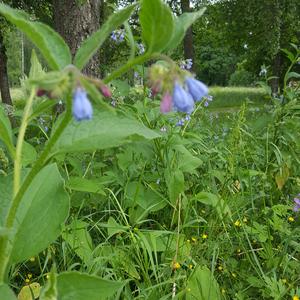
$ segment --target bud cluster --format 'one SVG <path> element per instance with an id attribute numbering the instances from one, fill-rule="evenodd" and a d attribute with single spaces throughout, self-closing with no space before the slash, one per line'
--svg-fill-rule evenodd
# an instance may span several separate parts
<path id="1" fill-rule="evenodd" d="M 149 74 L 149 84 L 150 84 L 153 96 L 159 93 L 163 95 L 160 107 L 162 113 L 169 113 L 171 110 L 178 111 L 190 114 L 194 109 L 194 104 L 208 95 L 208 89 L 206 85 L 200 81 L 194 78 L 190 72 L 181 69 L 176 66 L 169 67 L 168 65 L 160 64 L 156 64 L 151 67 Z"/>
<path id="2" fill-rule="evenodd" d="M 84 88 L 82 87 L 81 82 L 82 80 L 89 81 L 97 86 L 102 95 L 107 98 L 111 98 L 112 94 L 108 86 L 105 85 L 101 80 L 93 78 L 88 77 L 82 74 L 73 66 L 65 70 L 65 72 L 53 72 L 47 73 L 44 77 L 37 81 L 31 82 L 39 86 L 36 95 L 39 97 L 45 96 L 49 98 L 60 98 L 69 90 L 73 90 L 73 103 L 72 110 L 74 118 L 78 121 L 92 118 L 93 111 L 91 103 Z"/>

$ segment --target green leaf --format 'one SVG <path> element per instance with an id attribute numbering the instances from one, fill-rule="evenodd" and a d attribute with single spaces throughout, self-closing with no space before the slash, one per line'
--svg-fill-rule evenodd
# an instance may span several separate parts
<path id="1" fill-rule="evenodd" d="M 16 233 L 11 258 L 14 263 L 20 262 L 37 254 L 44 249 L 57 238 L 61 231 L 61 225 L 68 216 L 69 208 L 69 198 L 64 188 L 64 182 L 57 168 L 56 164 L 51 164 L 42 169 L 33 180 L 23 197 L 19 208 L 17 212 L 16 220 L 14 226 Z"/>
<path id="2" fill-rule="evenodd" d="M 36 149 L 30 144 L 24 141 L 22 149 L 22 156 L 21 154 L 22 160 L 22 165 L 25 167 L 36 161 L 37 155 Z"/>
<path id="3" fill-rule="evenodd" d="M 181 43 L 184 38 L 185 34 L 188 29 L 196 20 L 202 16 L 206 9 L 207 8 L 202 8 L 202 9 L 196 12 L 188 13 L 184 13 L 177 18 L 175 20 L 175 27 L 173 33 L 169 42 L 166 48 L 167 52 L 174 49 Z"/>
<path id="4" fill-rule="evenodd" d="M 106 300 L 110 297 L 114 299 L 113 296 L 115 296 L 116 292 L 124 286 L 124 282 L 119 282 L 107 280 L 102 278 L 85 274 L 74 272 L 66 272 L 58 275 L 57 280 L 58 300 Z"/>
<path id="5" fill-rule="evenodd" d="M 65 227 L 65 229 L 62 234 L 63 239 L 68 242 L 68 243 L 73 250 L 86 264 L 89 263 L 92 257 L 93 247 L 93 245 L 91 237 L 88 231 L 87 230 L 88 223 L 78 220 L 74 220 L 72 223 Z"/>
<path id="6" fill-rule="evenodd" d="M 163 51 L 166 47 L 172 37 L 173 32 L 174 28 L 174 18 L 170 8 L 163 1 L 159 0 L 142 0 L 140 12 L 140 21 L 142 29 L 142 37 L 144 41 L 147 46 L 147 52 L 152 53 L 158 51 Z"/>
<path id="7" fill-rule="evenodd" d="M 4 111 L 3 107 L 0 104 L 0 138 L 5 144 L 10 154 L 13 159 L 15 156 L 15 149 L 13 143 L 13 137 L 11 125 L 9 119 Z"/>
<path id="8" fill-rule="evenodd" d="M 53 149 L 52 155 L 53 154 L 72 152 L 80 152 L 104 149 L 115 147 L 129 142 L 146 138 L 147 139 L 153 139 L 161 136 L 158 133 L 154 132 L 135 120 L 124 117 L 123 116 L 113 115 L 106 112 L 96 112 L 92 120 L 82 122 L 78 122 L 74 120 L 69 124 L 58 140 Z"/>
<path id="9" fill-rule="evenodd" d="M 51 271 L 49 274 L 49 278 L 47 281 L 46 286 L 42 289 L 40 297 L 40 300 L 57 300 L 57 282 L 56 275 L 54 271 L 55 267 L 52 267 Z"/>
<path id="10" fill-rule="evenodd" d="M 52 69 L 57 70 L 61 69 L 70 64 L 72 60 L 70 51 L 68 47 L 61 36 L 48 26 L 42 23 L 30 21 L 30 17 L 28 15 L 21 11 L 12 8 L 2 3 L 0 5 L 0 13 L 5 16 L 7 20 L 14 24 L 20 30 L 25 33 L 30 40 L 37 46 Z"/>
<path id="11" fill-rule="evenodd" d="M 31 60 L 31 66 L 29 74 L 29 78 L 33 78 L 40 77 L 40 76 L 45 74 L 45 73 L 40 63 L 36 54 L 35 49 L 32 49 Z"/>
<path id="12" fill-rule="evenodd" d="M 127 227 L 120 224 L 116 222 L 114 218 L 113 217 L 109 217 L 108 222 L 107 220 L 107 225 L 106 225 L 108 233 L 108 238 L 109 238 L 114 235 L 118 233 L 125 232 L 129 229 Z"/>
<path id="13" fill-rule="evenodd" d="M 183 171 L 178 170 L 172 171 L 168 170 L 165 172 L 165 176 L 167 187 L 168 187 L 170 202 L 175 205 L 176 202 L 180 193 L 184 192 L 184 176 L 182 172 Z"/>
<path id="14" fill-rule="evenodd" d="M 16 296 L 14 294 L 9 287 L 5 284 L 0 284 L 0 299 L 3 300 L 17 300 Z"/>
<path id="15" fill-rule="evenodd" d="M 209 205 L 215 208 L 216 208 L 218 214 L 221 219 L 225 216 L 228 215 L 230 216 L 231 214 L 230 208 L 225 204 L 224 200 L 218 197 L 218 196 L 208 192 L 201 192 L 196 195 L 195 194 L 195 199 L 200 202 L 204 204 Z"/>
<path id="16" fill-rule="evenodd" d="M 217 300 L 221 299 L 221 297 L 218 284 L 210 270 L 206 267 L 199 267 L 195 269 L 195 270 L 188 280 L 186 298 L 186 300 L 195 300 L 193 299 L 201 300 L 205 300 L 212 299 Z"/>
<path id="17" fill-rule="evenodd" d="M 105 40 L 114 29 L 118 27 L 128 19 L 136 6 L 136 4 L 129 6 L 122 10 L 111 15 L 107 21 L 102 26 L 98 31 L 94 33 L 82 43 L 81 47 L 78 50 L 75 56 L 74 61 L 74 65 L 78 67 L 79 69 L 83 69 L 90 59 L 96 52 L 101 46 Z"/>
<path id="18" fill-rule="evenodd" d="M 103 185 L 98 181 L 95 179 L 89 179 L 78 177 L 71 177 L 66 184 L 66 186 L 72 190 L 79 191 L 83 192 L 96 193 L 100 194 L 105 195 L 105 193 L 103 189 Z"/>
<path id="19" fill-rule="evenodd" d="M 286 76 L 286 81 L 292 78 L 299 79 L 300 77 L 300 73 L 294 72 L 289 72 Z"/>

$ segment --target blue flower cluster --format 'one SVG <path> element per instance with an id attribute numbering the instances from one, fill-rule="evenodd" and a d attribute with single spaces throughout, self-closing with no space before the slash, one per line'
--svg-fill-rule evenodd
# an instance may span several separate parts
<path id="1" fill-rule="evenodd" d="M 120 43 L 124 41 L 125 35 L 125 31 L 124 29 L 121 29 L 113 31 L 111 35 L 111 39 L 115 42 L 119 44 Z"/>
<path id="2" fill-rule="evenodd" d="M 180 61 L 179 66 L 180 64 L 180 68 L 186 70 L 190 70 L 192 67 L 193 63 L 192 59 L 188 59 Z"/>
<path id="3" fill-rule="evenodd" d="M 183 86 L 176 82 L 174 86 L 172 100 L 173 98 L 173 106 L 174 110 L 187 113 L 190 114 L 194 109 L 194 103 L 199 101 L 208 94 L 208 87 L 203 83 L 202 82 L 191 77 L 187 77 L 185 80 L 186 90 Z"/>

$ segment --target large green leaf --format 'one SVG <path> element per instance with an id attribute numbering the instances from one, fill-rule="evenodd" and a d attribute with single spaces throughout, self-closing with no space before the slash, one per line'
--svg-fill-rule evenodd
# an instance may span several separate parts
<path id="1" fill-rule="evenodd" d="M 113 115 L 106 112 L 99 112 L 94 115 L 92 120 L 82 122 L 78 122 L 74 120 L 69 124 L 55 145 L 52 154 L 72 152 L 92 151 L 98 149 L 104 149 L 119 146 L 125 143 L 143 138 L 152 139 L 159 137 L 159 134 L 149 129 L 135 120 L 127 118 L 123 116 Z"/>
<path id="2" fill-rule="evenodd" d="M 17 212 L 14 228 L 16 232 L 11 259 L 15 263 L 19 262 L 36 255 L 57 238 L 61 231 L 61 225 L 67 217 L 69 210 L 69 198 L 64 188 L 64 182 L 57 168 L 56 164 L 51 164 L 42 169 L 34 179 L 22 198 L 20 206 Z"/>
<path id="3" fill-rule="evenodd" d="M 130 16 L 136 5 L 131 5 L 122 10 L 111 15 L 107 21 L 97 32 L 93 33 L 90 37 L 86 39 L 78 50 L 75 56 L 74 61 L 74 65 L 81 69 L 86 65 L 89 60 L 96 52 L 101 46 L 110 33 L 116 28 L 126 21 Z"/>
<path id="4" fill-rule="evenodd" d="M 142 29 L 142 37 L 147 46 L 147 51 L 150 53 L 158 51 L 163 51 L 166 47 L 172 37 L 173 32 L 174 28 L 174 18 L 170 8 L 164 3 L 160 0 L 142 0 L 140 14 L 139 16 Z"/>
<path id="5" fill-rule="evenodd" d="M 102 278 L 85 274 L 74 272 L 65 272 L 67 273 L 62 273 L 57 276 L 57 281 L 58 299 L 61 300 L 106 300 L 110 297 L 111 300 L 116 298 L 112 298 L 120 288 L 122 288 L 124 284 L 123 282 L 119 282 L 107 280 Z"/>
<path id="6" fill-rule="evenodd" d="M 0 284 L 0 300 L 17 300 L 16 296 L 14 294 L 8 286 L 4 284 Z"/>
<path id="7" fill-rule="evenodd" d="M 0 138 L 5 144 L 7 148 L 10 153 L 11 157 L 13 157 L 14 159 L 15 153 L 15 149 L 13 143 L 13 138 L 11 125 L 9 119 L 5 113 L 3 108 L 4 107 L 0 106 Z"/>
<path id="8" fill-rule="evenodd" d="M 221 299 L 221 297 L 218 284 L 213 275 L 208 268 L 204 267 L 197 267 L 191 276 L 188 280 L 186 298 L 186 300 L 195 300 L 193 299 L 201 300 L 205 300 L 212 299 L 217 300 Z"/>
<path id="9" fill-rule="evenodd" d="M 57 70 L 61 69 L 72 62 L 70 51 L 68 47 L 61 36 L 48 26 L 42 23 L 30 21 L 30 17 L 23 12 L 12 8 L 0 2 L 0 13 L 4 15 L 6 19 L 18 27 L 18 29 L 25 33 L 27 36 L 39 49 L 52 69 Z"/>
<path id="10" fill-rule="evenodd" d="M 175 27 L 173 31 L 173 34 L 166 48 L 167 52 L 168 51 L 175 49 L 182 41 L 188 28 L 200 17 L 202 16 L 206 9 L 207 8 L 202 8 L 202 9 L 196 12 L 188 13 L 184 13 L 177 18 L 175 20 Z"/>

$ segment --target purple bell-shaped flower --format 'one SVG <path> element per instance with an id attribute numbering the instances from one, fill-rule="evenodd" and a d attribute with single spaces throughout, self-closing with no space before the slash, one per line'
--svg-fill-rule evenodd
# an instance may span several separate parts
<path id="1" fill-rule="evenodd" d="M 202 82 L 191 77 L 187 77 L 185 81 L 186 85 L 187 85 L 188 91 L 192 96 L 195 102 L 196 101 L 200 101 L 204 96 L 208 95 L 208 87 L 203 83 Z"/>
<path id="2" fill-rule="evenodd" d="M 92 118 L 93 110 L 92 106 L 87 96 L 87 94 L 85 90 L 80 87 L 77 87 L 73 95 L 73 107 L 72 109 L 74 118 L 78 121 L 91 119 Z"/>
<path id="3" fill-rule="evenodd" d="M 194 101 L 191 95 L 184 90 L 182 86 L 181 86 L 177 83 L 175 83 L 173 93 L 173 103 L 175 110 L 187 113 L 191 113 L 194 109 Z"/>

